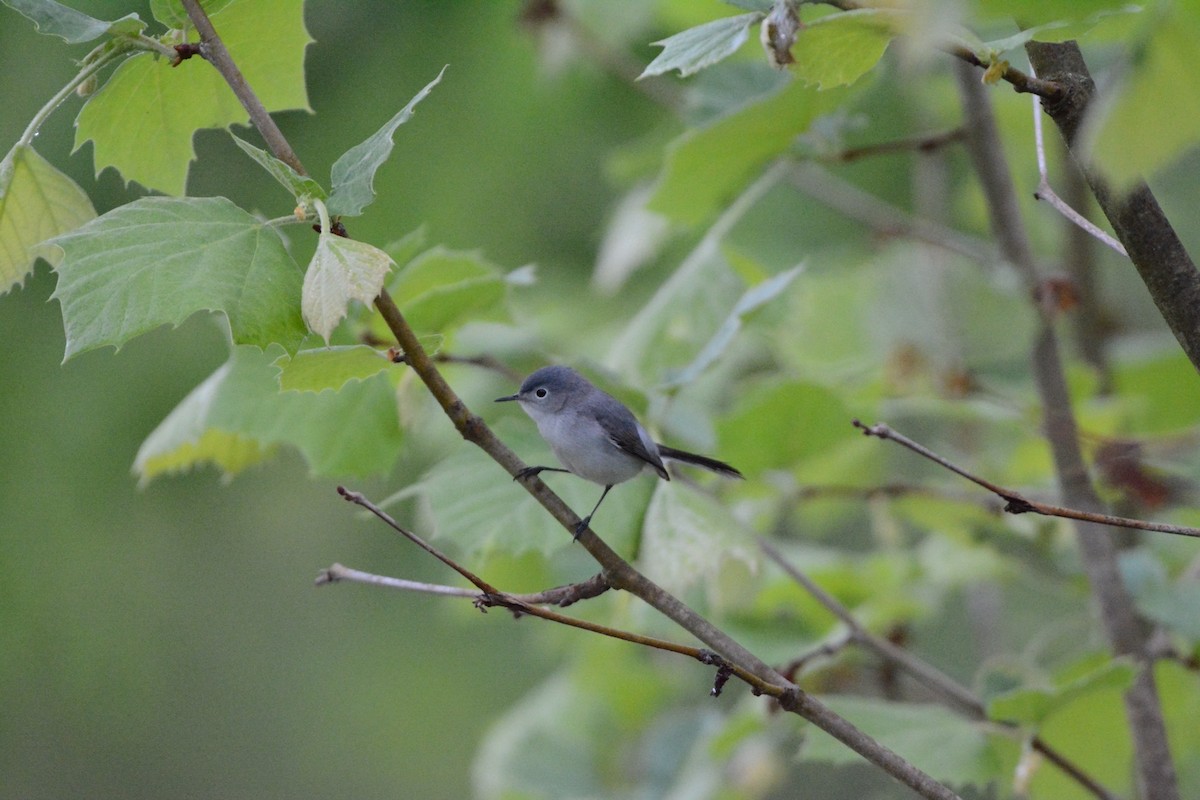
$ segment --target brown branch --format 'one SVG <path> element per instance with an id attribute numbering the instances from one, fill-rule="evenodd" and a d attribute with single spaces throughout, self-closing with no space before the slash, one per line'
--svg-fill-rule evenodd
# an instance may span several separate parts
<path id="1" fill-rule="evenodd" d="M 273 154 L 303 176 L 307 174 L 298 158 L 259 98 L 250 88 L 198 0 L 181 0 L 189 18 L 201 37 L 201 53 L 224 78 L 248 114 L 251 121 L 262 136 Z"/>
<path id="2" fill-rule="evenodd" d="M 1101 173 L 1088 164 L 1076 150 L 1077 135 L 1095 93 L 1095 87 L 1076 42 L 1054 43 L 1028 42 L 1026 51 L 1037 73 L 1067 87 L 1062 97 L 1042 103 L 1046 112 L 1056 124 L 1075 160 L 1082 170 L 1100 207 L 1129 256 L 1166 323 L 1195 367 L 1200 371 L 1200 273 L 1148 186 L 1141 180 L 1124 193 L 1114 192 Z"/>
<path id="3" fill-rule="evenodd" d="M 929 153 L 942 147 L 964 140 L 965 130 L 961 127 L 947 131 L 850 148 L 823 157 L 819 160 L 830 162 L 847 163 L 867 157 L 909 152 Z"/>
<path id="4" fill-rule="evenodd" d="M 1006 502 L 1003 511 L 1011 514 L 1032 513 L 1112 526 L 1192 537 L 1200 537 L 1200 528 L 1127 518 L 1053 505 L 1029 499 L 1017 491 L 997 485 L 958 466 L 920 444 L 897 432 L 884 423 L 868 425 L 856 419 L 851 422 L 866 435 L 893 441 L 932 461 L 991 492 Z"/>
<path id="5" fill-rule="evenodd" d="M 887 662 L 892 663 L 944 698 L 968 716 L 980 720 L 988 720 L 986 706 L 978 696 L 932 665 L 886 639 L 872 633 L 863 626 L 848 608 L 817 584 L 806 574 L 792 564 L 767 540 L 759 539 L 759 546 L 767 556 L 845 626 L 850 640 L 872 651 Z M 1100 800 L 1118 800 L 1117 796 L 1100 784 L 1093 778 L 1047 743 L 1036 734 L 1031 741 L 1031 746 Z M 1015 724 L 1003 721 L 993 721 L 999 725 L 1016 731 L 1020 727 Z"/>
<path id="6" fill-rule="evenodd" d="M 1064 87 L 1057 82 L 1036 77 L 1025 73 L 1008 64 L 1001 73 L 999 77 L 1013 86 L 1014 91 L 1021 93 L 1028 93 L 1037 95 L 1049 101 L 1056 101 L 1063 97 L 1066 91 Z M 985 69 L 990 69 L 991 65 L 981 60 L 970 49 L 960 46 L 950 46 L 943 49 L 948 53 L 968 64 Z"/>

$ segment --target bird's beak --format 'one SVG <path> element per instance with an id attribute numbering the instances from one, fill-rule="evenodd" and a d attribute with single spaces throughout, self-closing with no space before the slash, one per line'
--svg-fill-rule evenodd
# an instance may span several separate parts
<path id="1" fill-rule="evenodd" d="M 498 402 L 515 401 L 519 399 L 519 395 L 515 394 L 513 395 L 498 398 L 493 402 Z"/>

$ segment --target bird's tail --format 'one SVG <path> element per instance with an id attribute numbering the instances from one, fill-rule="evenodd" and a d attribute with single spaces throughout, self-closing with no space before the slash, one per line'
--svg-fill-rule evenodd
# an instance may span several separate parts
<path id="1" fill-rule="evenodd" d="M 741 472 L 732 466 L 719 460 L 685 451 L 675 449 L 662 444 L 657 444 L 658 450 L 662 458 L 702 467 L 726 477 L 742 479 L 744 477 Z"/>

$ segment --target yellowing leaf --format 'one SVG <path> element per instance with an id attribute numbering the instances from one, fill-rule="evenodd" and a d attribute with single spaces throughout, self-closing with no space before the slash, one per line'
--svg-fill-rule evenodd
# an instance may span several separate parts
<path id="1" fill-rule="evenodd" d="M 77 184 L 54 167 L 29 146 L 17 145 L 0 162 L 0 294 L 4 294 L 32 271 L 37 255 L 37 245 L 49 238 L 72 230 L 97 216 L 89 199 Z"/>

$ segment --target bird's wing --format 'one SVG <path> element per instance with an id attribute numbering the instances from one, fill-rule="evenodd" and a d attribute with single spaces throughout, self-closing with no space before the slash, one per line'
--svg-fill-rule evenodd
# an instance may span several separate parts
<path id="1" fill-rule="evenodd" d="M 646 462 L 665 480 L 670 480 L 669 476 L 653 440 L 628 409 L 621 406 L 620 411 L 598 415 L 597 420 L 611 442 L 620 449 Z"/>

